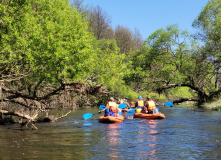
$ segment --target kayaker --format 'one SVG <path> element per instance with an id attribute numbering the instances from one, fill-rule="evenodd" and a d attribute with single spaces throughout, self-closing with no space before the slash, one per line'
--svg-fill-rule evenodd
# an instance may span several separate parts
<path id="1" fill-rule="evenodd" d="M 145 102 L 143 112 L 146 113 L 150 114 L 154 114 L 158 113 L 158 109 L 155 107 L 159 106 L 159 104 L 152 100 L 151 101 L 151 97 L 149 95 L 147 98 L 147 101 Z"/>
<path id="2" fill-rule="evenodd" d="M 106 104 L 106 108 L 100 111 L 99 112 L 99 113 L 104 112 L 105 112 L 105 116 L 111 116 L 115 117 L 118 116 L 118 112 L 121 112 L 121 109 L 119 109 L 117 103 L 116 103 L 114 98 L 112 97 L 110 97 L 110 99 L 108 103 Z"/>
<path id="3" fill-rule="evenodd" d="M 124 101 L 123 99 L 119 99 L 118 102 L 119 105 L 125 102 Z"/>
<path id="4" fill-rule="evenodd" d="M 143 96 L 138 96 L 138 100 L 135 104 L 136 109 L 139 105 L 142 109 L 144 106 L 144 101 L 142 97 Z"/>
<path id="5" fill-rule="evenodd" d="M 129 109 L 130 108 L 130 104 L 128 102 L 126 96 L 123 100 L 123 103 L 127 106 L 125 107 Z"/>

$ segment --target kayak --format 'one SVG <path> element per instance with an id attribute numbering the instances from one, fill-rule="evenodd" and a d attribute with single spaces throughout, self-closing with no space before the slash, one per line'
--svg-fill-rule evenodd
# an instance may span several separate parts
<path id="1" fill-rule="evenodd" d="M 110 116 L 105 116 L 103 115 L 99 117 L 99 122 L 102 123 L 110 123 L 123 122 L 124 121 L 124 117 L 121 115 L 120 115 L 116 117 Z"/>
<path id="2" fill-rule="evenodd" d="M 134 113 L 134 118 L 138 118 L 149 119 L 165 119 L 165 115 L 164 114 L 159 112 L 160 113 L 155 114 L 151 114 L 141 113 Z"/>

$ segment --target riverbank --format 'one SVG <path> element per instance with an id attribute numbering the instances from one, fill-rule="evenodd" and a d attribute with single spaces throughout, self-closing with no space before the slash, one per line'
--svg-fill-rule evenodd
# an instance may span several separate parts
<path id="1" fill-rule="evenodd" d="M 204 103 L 202 106 L 202 107 L 210 110 L 221 111 L 221 99 L 219 99 L 219 100 L 208 103 Z"/>

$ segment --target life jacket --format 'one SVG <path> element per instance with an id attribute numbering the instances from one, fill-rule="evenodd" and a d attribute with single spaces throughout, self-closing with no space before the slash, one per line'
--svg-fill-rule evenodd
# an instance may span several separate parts
<path id="1" fill-rule="evenodd" d="M 138 100 L 138 106 L 143 107 L 144 105 L 144 101 L 142 100 Z"/>
<path id="2" fill-rule="evenodd" d="M 152 111 L 152 110 L 156 108 L 155 102 L 151 100 L 152 101 L 147 101 L 148 106 L 148 110 Z"/>
<path id="3" fill-rule="evenodd" d="M 124 103 L 124 100 L 121 99 L 120 102 L 120 104 Z"/>
<path id="4" fill-rule="evenodd" d="M 115 117 L 115 116 L 114 112 L 110 112 L 109 109 L 110 108 L 105 108 L 105 116 L 111 116 Z"/>
<path id="5" fill-rule="evenodd" d="M 109 112 L 111 112 L 115 113 L 115 117 L 117 114 L 117 104 L 114 102 L 109 101 L 106 108 L 109 108 Z"/>

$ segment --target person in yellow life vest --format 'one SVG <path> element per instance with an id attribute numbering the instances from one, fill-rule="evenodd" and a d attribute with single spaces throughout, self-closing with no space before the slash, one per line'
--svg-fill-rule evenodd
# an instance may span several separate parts
<path id="1" fill-rule="evenodd" d="M 144 106 L 144 102 L 142 96 L 140 96 L 139 95 L 138 100 L 135 104 L 136 111 L 134 112 L 138 113 L 142 113 L 140 112 L 142 111 Z"/>
<path id="2" fill-rule="evenodd" d="M 144 100 L 143 100 L 141 95 L 140 97 L 139 95 L 138 100 L 135 104 L 136 109 L 139 105 L 142 109 L 144 106 Z"/>
<path id="3" fill-rule="evenodd" d="M 144 105 L 144 111 L 145 113 L 154 114 L 158 113 L 158 111 L 157 106 L 158 106 L 160 105 L 152 100 L 151 99 L 150 95 L 149 97 L 148 95 L 147 100 Z"/>
<path id="4" fill-rule="evenodd" d="M 118 108 L 118 106 L 113 97 L 110 97 L 110 99 L 108 103 L 106 104 L 106 108 L 98 112 L 100 113 L 101 112 L 105 112 L 105 116 L 114 116 L 114 117 L 118 116 L 118 111 L 121 112 L 121 109 Z"/>

